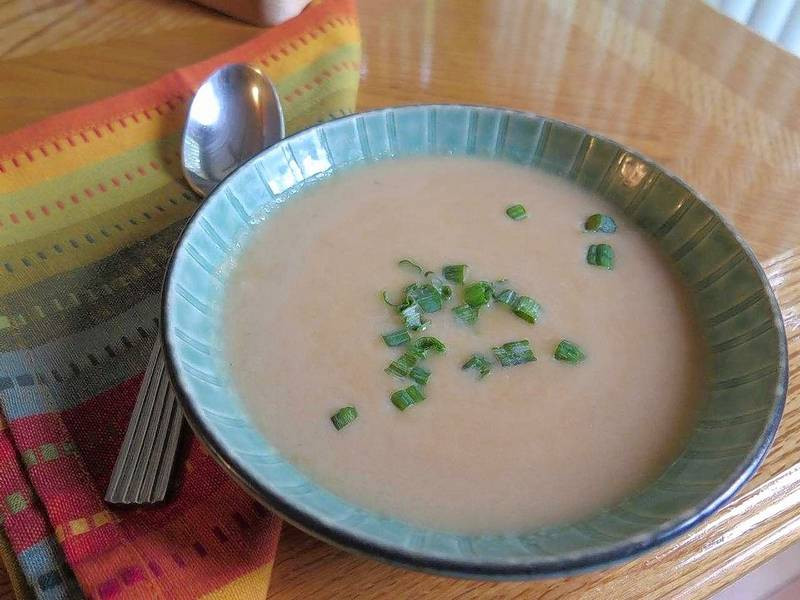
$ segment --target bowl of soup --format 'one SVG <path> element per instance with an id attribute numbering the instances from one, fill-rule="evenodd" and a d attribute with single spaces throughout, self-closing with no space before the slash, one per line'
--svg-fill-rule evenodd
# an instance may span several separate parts
<path id="1" fill-rule="evenodd" d="M 778 304 L 761 268 L 746 244 L 716 210 L 681 180 L 628 148 L 564 122 L 501 108 L 437 105 L 385 109 L 346 117 L 308 129 L 261 153 L 223 182 L 191 219 L 178 243 L 165 280 L 162 324 L 168 366 L 189 422 L 220 463 L 260 501 L 294 524 L 330 543 L 400 565 L 447 575 L 501 579 L 558 576 L 627 560 L 684 532 L 723 505 L 756 470 L 774 437 L 784 404 L 787 380 L 786 343 Z"/>

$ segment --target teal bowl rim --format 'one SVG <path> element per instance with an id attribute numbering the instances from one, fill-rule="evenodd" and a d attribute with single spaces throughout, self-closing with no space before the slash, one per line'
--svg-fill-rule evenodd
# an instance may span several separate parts
<path id="1" fill-rule="evenodd" d="M 569 126 L 597 139 L 611 143 L 647 165 L 657 169 L 680 184 L 707 208 L 733 236 L 757 275 L 765 292 L 778 336 L 777 386 L 767 422 L 754 446 L 726 480 L 708 493 L 690 514 L 684 513 L 641 534 L 630 535 L 628 539 L 598 551 L 590 550 L 573 558 L 550 557 L 512 563 L 493 561 L 487 556 L 478 561 L 443 558 L 407 549 L 399 545 L 374 543 L 352 533 L 347 527 L 327 524 L 310 512 L 299 509 L 275 487 L 261 485 L 204 423 L 203 418 L 184 385 L 181 370 L 176 367 L 178 353 L 170 333 L 169 300 L 174 266 L 178 255 L 184 253 L 187 233 L 204 212 L 202 204 L 187 222 L 177 241 L 165 273 L 161 307 L 161 326 L 166 366 L 186 419 L 220 465 L 255 499 L 264 504 L 282 518 L 304 531 L 335 546 L 392 564 L 434 574 L 480 579 L 515 580 L 564 576 L 606 567 L 634 558 L 681 535 L 710 516 L 730 500 L 753 475 L 762 462 L 776 434 L 784 408 L 788 383 L 788 350 L 781 310 L 764 270 L 751 249 L 738 232 L 716 208 L 680 177 L 625 145 L 580 126 L 530 112 L 492 106 L 452 103 L 386 107 L 345 116 L 301 130 L 256 155 L 230 176 L 269 153 L 281 152 L 288 143 L 312 130 L 337 122 L 353 120 L 367 115 L 421 108 L 457 108 L 495 111 Z M 224 181 L 208 199 L 224 188 Z"/>

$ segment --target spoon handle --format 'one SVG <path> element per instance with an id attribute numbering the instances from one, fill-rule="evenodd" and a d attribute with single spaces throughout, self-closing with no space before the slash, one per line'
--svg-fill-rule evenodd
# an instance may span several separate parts
<path id="1" fill-rule="evenodd" d="M 177 402 L 165 365 L 162 343 L 159 335 L 151 352 L 149 360 L 125 436 L 117 458 L 105 496 L 107 502 L 119 504 L 148 504 L 163 501 L 166 495 L 175 458 L 183 420 L 182 412 Z"/>

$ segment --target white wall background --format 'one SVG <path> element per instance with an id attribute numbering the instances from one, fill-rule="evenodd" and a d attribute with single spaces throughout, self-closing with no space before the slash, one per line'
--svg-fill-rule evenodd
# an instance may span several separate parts
<path id="1" fill-rule="evenodd" d="M 751 28 L 767 39 L 783 47 L 790 52 L 796 55 L 800 55 L 800 0 L 704 0 L 708 4 L 737 21 Z"/>

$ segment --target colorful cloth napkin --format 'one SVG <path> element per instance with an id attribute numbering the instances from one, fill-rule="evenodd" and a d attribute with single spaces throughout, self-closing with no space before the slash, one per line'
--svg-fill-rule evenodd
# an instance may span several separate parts
<path id="1" fill-rule="evenodd" d="M 188 103 L 197 85 L 215 68 L 227 62 L 250 61 L 263 67 L 277 85 L 290 132 L 354 110 L 360 63 L 360 40 L 353 0 L 327 0 L 310 5 L 300 16 L 220 56 L 174 72 L 145 87 L 52 118 L 0 138 L 0 403 L 3 419 L 0 435 L 0 508 L 10 551 L 4 552 L 12 577 L 19 566 L 31 594 L 41 598 L 220 598 L 265 598 L 281 523 L 233 483 L 193 437 L 177 472 L 180 483 L 174 498 L 159 508 L 117 509 L 101 500 L 127 424 L 157 328 L 161 279 L 176 236 L 199 201 L 181 178 L 180 139 Z"/>

